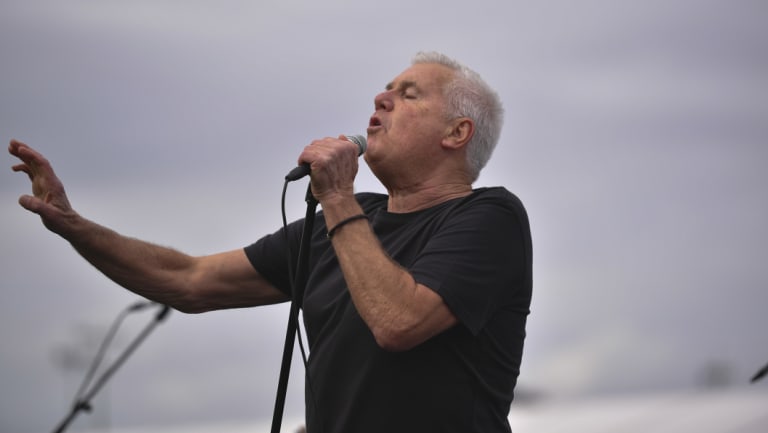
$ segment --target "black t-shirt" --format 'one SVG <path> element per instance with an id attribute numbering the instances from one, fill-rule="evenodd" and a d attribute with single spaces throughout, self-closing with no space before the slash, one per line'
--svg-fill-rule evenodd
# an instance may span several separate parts
<path id="1" fill-rule="evenodd" d="M 482 188 L 463 198 L 455 199 L 416 213 L 398 214 L 386 212 L 387 195 L 365 193 L 356 195 L 385 251 L 414 276 L 415 280 L 438 293 L 459 320 L 459 324 L 408 351 L 391 353 L 380 348 L 353 305 L 333 249 L 325 234 L 327 229 L 320 212 L 313 230 L 309 277 L 303 303 L 303 314 L 310 350 L 306 395 L 307 425 L 309 433 L 440 432 L 510 432 L 507 418 L 521 361 L 526 319 L 531 299 L 531 239 L 527 215 L 521 202 L 504 188 Z M 280 290 L 290 294 L 285 234 L 280 230 L 245 248 L 245 252 L 256 270 Z M 303 220 L 288 226 L 288 238 L 291 251 L 298 252 Z"/>

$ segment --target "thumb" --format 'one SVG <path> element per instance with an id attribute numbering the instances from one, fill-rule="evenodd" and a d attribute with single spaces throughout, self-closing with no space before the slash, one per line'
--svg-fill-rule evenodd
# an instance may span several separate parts
<path id="1" fill-rule="evenodd" d="M 19 199 L 19 204 L 27 210 L 38 215 L 41 219 L 45 227 L 58 234 L 65 237 L 72 223 L 79 215 L 69 207 L 63 209 L 34 196 L 26 195 L 22 195 Z"/>
<path id="2" fill-rule="evenodd" d="M 33 196 L 27 195 L 21 195 L 18 201 L 21 206 L 27 210 L 39 214 L 40 212 L 40 208 L 42 204 L 40 199 Z"/>
<path id="3" fill-rule="evenodd" d="M 29 195 L 22 195 L 19 199 L 19 204 L 27 210 L 38 215 L 45 220 L 49 220 L 58 218 L 57 214 L 61 214 L 61 210 L 39 198 Z"/>

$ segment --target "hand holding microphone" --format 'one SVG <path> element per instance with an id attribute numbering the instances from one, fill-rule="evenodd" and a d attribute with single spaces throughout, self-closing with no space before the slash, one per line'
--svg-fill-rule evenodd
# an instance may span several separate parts
<path id="1" fill-rule="evenodd" d="M 295 181 L 311 173 L 310 164 L 305 162 L 301 164 L 289 172 L 285 177 L 285 181 Z M 361 135 L 342 135 L 338 139 L 350 141 L 358 145 L 358 156 L 361 156 L 365 151 L 367 147 L 367 141 L 365 137 Z M 323 140 L 316 140 L 309 146 L 305 150 L 302 154 L 302 159 L 308 151 L 313 150 L 310 146 L 317 145 L 321 145 L 325 142 L 332 139 L 325 139 Z"/>
<path id="2" fill-rule="evenodd" d="M 341 135 L 337 138 L 326 138 L 314 141 L 304 149 L 299 158 L 300 165 L 286 176 L 286 181 L 297 179 L 311 172 L 312 176 L 310 188 L 312 196 L 321 203 L 334 196 L 352 196 L 354 192 L 354 180 L 357 174 L 358 166 L 357 156 L 361 155 L 365 150 L 367 142 L 363 136 L 349 136 Z M 353 147 L 352 143 L 358 145 Z"/>

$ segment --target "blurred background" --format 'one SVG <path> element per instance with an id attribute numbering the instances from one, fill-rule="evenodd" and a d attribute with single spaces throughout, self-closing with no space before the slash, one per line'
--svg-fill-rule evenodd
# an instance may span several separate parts
<path id="1" fill-rule="evenodd" d="M 0 136 L 25 141 L 51 159 L 79 213 L 119 231 L 198 255 L 243 247 L 279 227 L 282 180 L 304 146 L 316 137 L 363 133 L 373 109 L 373 97 L 422 50 L 444 52 L 477 70 L 499 93 L 506 107 L 505 127 L 498 148 L 476 186 L 503 185 L 518 195 L 529 209 L 534 243 L 534 295 L 518 392 L 510 417 L 513 429 L 520 432 L 573 431 L 765 431 L 768 424 L 768 379 L 750 385 L 749 378 L 768 361 L 768 229 L 768 26 L 768 5 L 761 1 L 473 1 L 218 1 L 4 0 L 0 5 Z M 0 177 L 0 259 L 0 432 L 27 433 L 51 430 L 64 417 L 87 367 L 115 316 L 139 299 L 100 275 L 16 203 L 30 188 L 25 175 L 10 172 L 15 159 L 6 154 Z M 172 312 L 94 400 L 94 413 L 79 417 L 68 431 L 267 431 L 272 413 L 287 315 L 286 306 L 191 315 Z M 288 392 L 285 430 L 299 428 L 303 414 L 303 368 L 295 362 Z M 155 314 L 152 309 L 129 315 L 107 357 L 109 362 Z M 288 219 L 303 217 L 305 184 L 299 182 L 288 189 Z M 356 185 L 358 190 L 384 191 L 363 164 Z"/>

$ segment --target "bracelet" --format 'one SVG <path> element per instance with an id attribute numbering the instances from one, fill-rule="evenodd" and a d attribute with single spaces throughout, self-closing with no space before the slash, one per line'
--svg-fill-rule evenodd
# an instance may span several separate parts
<path id="1" fill-rule="evenodd" d="M 353 221 L 360 219 L 368 219 L 368 216 L 364 214 L 358 214 L 344 219 L 331 228 L 327 233 L 327 239 L 331 239 L 335 232 L 343 226 Z"/>

